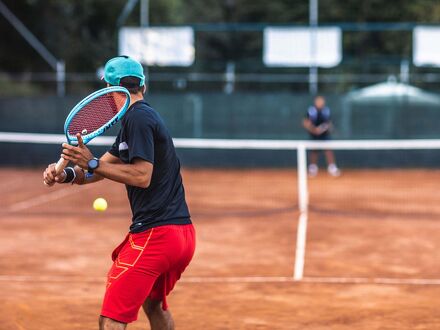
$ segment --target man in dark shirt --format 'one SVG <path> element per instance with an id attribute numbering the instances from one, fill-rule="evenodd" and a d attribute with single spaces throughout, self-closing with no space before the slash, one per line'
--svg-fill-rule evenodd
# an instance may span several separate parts
<path id="1" fill-rule="evenodd" d="M 330 109 L 325 104 L 325 99 L 321 96 L 317 96 L 314 101 L 314 105 L 310 106 L 303 121 L 303 126 L 309 133 L 311 139 L 315 141 L 326 141 L 331 139 L 330 132 L 332 128 L 331 116 L 330 115 Z M 340 176 L 340 171 L 335 162 L 335 157 L 332 150 L 325 150 L 325 152 L 328 168 L 328 173 L 333 176 Z M 310 176 L 316 176 L 318 173 L 318 164 L 319 150 L 312 150 L 310 154 L 310 163 L 308 169 Z"/>
<path id="2" fill-rule="evenodd" d="M 68 168 L 60 175 L 56 177 L 54 164 L 49 165 L 44 174 L 45 184 L 65 183 L 69 171 L 74 174 L 71 182 L 77 184 L 88 184 L 104 179 L 108 179 L 125 184 L 133 216 L 130 231 L 122 243 L 113 251 L 112 258 L 114 262 L 108 274 L 108 280 L 99 323 L 101 329 L 125 329 L 127 324 L 137 319 L 138 310 L 142 306 L 150 322 L 151 329 L 174 329 L 174 323 L 167 306 L 166 298 L 191 260 L 195 249 L 195 233 L 191 222 L 180 171 L 180 163 L 176 154 L 172 139 L 161 117 L 143 98 L 146 89 L 143 69 L 140 63 L 126 56 L 120 56 L 107 61 L 104 78 L 108 85 L 117 85 L 125 87 L 130 91 L 131 99 L 130 106 L 122 121 L 121 129 L 111 149 L 98 160 L 84 144 L 80 136 L 78 147 L 63 144 L 63 157 L 76 164 L 75 168 Z"/>

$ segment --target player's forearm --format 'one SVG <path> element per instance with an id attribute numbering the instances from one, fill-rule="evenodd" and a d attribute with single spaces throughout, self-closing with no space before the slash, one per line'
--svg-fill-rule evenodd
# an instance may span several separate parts
<path id="1" fill-rule="evenodd" d="M 304 125 L 305 128 L 308 132 L 312 134 L 316 134 L 317 128 L 312 124 L 307 124 L 309 125 Z"/>
<path id="2" fill-rule="evenodd" d="M 129 185 L 144 188 L 149 187 L 151 175 L 133 164 L 113 164 L 105 162 L 101 162 L 99 168 L 95 170 L 95 173 L 100 176 L 117 182 Z"/>
<path id="3" fill-rule="evenodd" d="M 87 176 L 83 169 L 82 170 L 79 166 L 75 166 L 74 168 L 76 176 L 74 181 L 73 182 L 74 184 L 81 185 L 89 184 L 94 183 L 100 181 L 104 179 L 105 178 L 99 175 Z"/>
<path id="4" fill-rule="evenodd" d="M 93 176 L 86 175 L 86 174 L 82 168 L 78 166 L 75 166 L 75 170 L 76 176 L 74 183 L 80 185 L 95 183 L 104 179 L 104 177 L 97 174 L 91 175 Z M 121 163 L 120 159 L 114 156 L 111 153 L 107 152 L 99 158 L 101 162 L 114 163 L 118 164 Z"/>
<path id="5" fill-rule="evenodd" d="M 311 126 L 307 128 L 307 131 L 312 134 L 316 134 L 317 132 L 317 127 L 313 126 Z"/>
<path id="6" fill-rule="evenodd" d="M 315 127 L 311 122 L 311 121 L 306 119 L 306 120 L 303 121 L 303 126 L 308 132 L 313 133 L 314 133 Z"/>

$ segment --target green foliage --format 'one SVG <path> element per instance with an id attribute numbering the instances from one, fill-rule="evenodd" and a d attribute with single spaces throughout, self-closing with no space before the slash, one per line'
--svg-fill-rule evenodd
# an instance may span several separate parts
<path id="1" fill-rule="evenodd" d="M 70 72 L 93 72 L 108 58 L 117 54 L 117 36 L 116 21 L 127 0 L 4 0 L 4 2 L 47 47 L 56 57 L 64 59 Z M 308 22 L 309 1 L 302 0 L 150 0 L 150 22 L 155 25 L 166 24 L 241 22 L 288 23 L 304 24 Z M 421 22 L 438 22 L 440 18 L 440 2 L 436 0 L 401 0 L 397 1 L 381 0 L 319 0 L 319 22 L 400 22 L 404 21 Z M 213 63 L 224 63 L 232 60 L 238 62 L 248 60 L 250 64 L 261 60 L 262 37 L 260 32 L 250 32 L 242 33 L 228 32 L 208 33 L 198 32 L 197 37 L 197 67 L 201 66 L 206 68 Z M 384 33 L 371 32 L 354 34 L 349 32 L 344 35 L 344 50 L 348 61 L 352 58 L 361 59 L 373 56 L 396 56 L 405 58 L 410 57 L 411 33 L 390 32 Z M 51 71 L 49 67 L 4 18 L 0 16 L 0 28 L 2 35 L 0 42 L 0 71 L 10 72 Z M 139 4 L 127 20 L 126 25 L 139 25 Z"/>

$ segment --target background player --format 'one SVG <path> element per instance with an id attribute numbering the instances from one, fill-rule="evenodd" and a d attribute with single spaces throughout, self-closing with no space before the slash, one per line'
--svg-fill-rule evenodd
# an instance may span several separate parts
<path id="1" fill-rule="evenodd" d="M 331 139 L 330 132 L 332 128 L 331 116 L 330 109 L 326 106 L 324 97 L 318 95 L 314 100 L 314 105 L 310 106 L 307 111 L 306 116 L 303 121 L 303 126 L 309 133 L 311 139 L 317 141 L 326 141 Z M 340 171 L 336 165 L 334 153 L 330 150 L 325 150 L 324 152 L 326 157 L 328 173 L 333 176 L 340 176 Z M 309 165 L 308 170 L 310 176 L 316 176 L 318 173 L 318 166 L 319 150 L 312 150 L 310 153 Z"/>
<path id="2" fill-rule="evenodd" d="M 108 85 L 119 85 L 127 88 L 131 95 L 130 107 L 122 121 L 122 127 L 111 149 L 99 159 L 95 158 L 91 152 L 82 142 L 81 136 L 78 135 L 79 146 L 75 147 L 64 143 L 62 157 L 74 163 L 76 168 L 68 168 L 60 175 L 56 177 L 54 164 L 49 165 L 44 174 L 44 180 L 47 184 L 62 183 L 89 184 L 106 178 L 126 185 L 129 200 L 133 215 L 129 234 L 112 254 L 113 265 L 108 274 L 108 281 L 100 318 L 100 329 L 126 329 L 126 324 L 137 319 L 138 310 L 142 306 L 150 322 L 151 329 L 174 329 L 174 324 L 166 302 L 166 297 L 173 288 L 193 256 L 195 245 L 195 235 L 186 201 L 180 170 L 180 163 L 177 157 L 171 137 L 159 114 L 145 102 L 143 96 L 146 90 L 144 73 L 141 64 L 127 56 L 120 56 L 107 61 L 104 78 Z"/>

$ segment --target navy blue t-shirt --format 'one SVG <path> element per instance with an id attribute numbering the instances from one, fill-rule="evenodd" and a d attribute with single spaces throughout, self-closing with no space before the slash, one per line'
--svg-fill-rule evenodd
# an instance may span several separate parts
<path id="1" fill-rule="evenodd" d="M 319 110 L 314 106 L 312 106 L 308 108 L 305 118 L 308 119 L 312 122 L 313 126 L 317 127 L 323 124 L 330 124 L 331 120 L 330 108 L 326 107 L 325 107 Z M 324 133 L 317 135 L 310 133 L 310 135 L 314 140 L 315 138 L 322 139 L 326 139 L 330 138 L 330 134 L 329 131 L 325 131 Z"/>
<path id="2" fill-rule="evenodd" d="M 184 189 L 180 169 L 180 163 L 175 150 L 172 139 L 160 115 L 144 101 L 138 101 L 130 107 L 122 120 L 122 126 L 116 139 L 109 152 L 113 155 L 121 159 L 124 164 L 132 163 L 135 158 L 143 159 L 153 164 L 153 170 L 150 184 L 148 188 L 143 188 L 126 185 L 129 200 L 133 216 L 129 232 L 138 233 L 157 226 L 173 224 L 182 225 L 191 223 L 189 210 L 186 203 Z"/>

